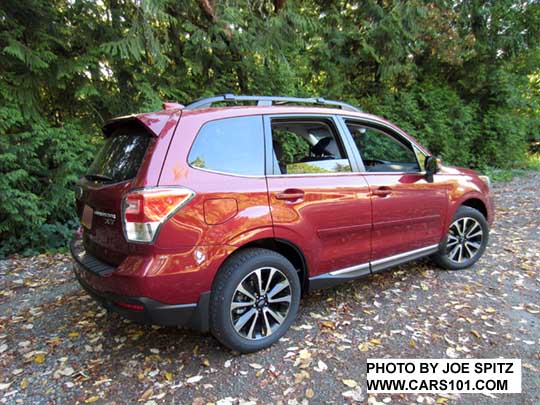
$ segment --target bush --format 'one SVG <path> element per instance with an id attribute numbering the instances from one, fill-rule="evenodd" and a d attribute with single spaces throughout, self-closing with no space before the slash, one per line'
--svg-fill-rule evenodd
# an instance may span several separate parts
<path id="1" fill-rule="evenodd" d="M 0 257 L 15 253 L 26 255 L 64 246 L 78 223 L 74 208 L 74 193 L 71 188 L 91 159 L 95 148 L 88 132 L 75 123 L 66 124 L 62 127 L 52 127 L 42 119 L 29 124 L 16 110 L 3 106 L 0 110 L 0 131 L 3 135 L 0 139 L 0 221 Z"/>

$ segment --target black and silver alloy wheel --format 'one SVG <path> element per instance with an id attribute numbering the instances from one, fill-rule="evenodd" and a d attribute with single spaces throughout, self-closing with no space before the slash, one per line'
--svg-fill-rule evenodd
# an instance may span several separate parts
<path id="1" fill-rule="evenodd" d="M 292 297 L 291 286 L 286 276 L 279 270 L 273 267 L 263 267 L 255 270 L 246 276 L 237 287 L 233 295 L 230 307 L 231 320 L 236 332 L 244 338 L 255 340 L 270 336 L 281 325 L 288 315 Z"/>
<path id="2" fill-rule="evenodd" d="M 482 255 L 485 250 L 488 241 L 489 233 L 489 228 L 485 217 L 481 212 L 471 207 L 465 206 L 461 206 L 456 212 L 450 225 L 445 239 L 440 245 L 438 252 L 432 256 L 436 263 L 441 267 L 450 270 L 457 270 L 464 269 L 473 265 Z"/>
<path id="3" fill-rule="evenodd" d="M 301 287 L 298 272 L 288 259 L 274 251 L 261 248 L 245 248 L 233 254 L 221 267 L 213 282 L 210 300 L 210 332 L 225 346 L 242 353 L 254 352 L 268 347 L 285 334 L 295 319 L 300 304 Z"/>
<path id="4" fill-rule="evenodd" d="M 472 259 L 479 252 L 482 245 L 483 237 L 483 232 L 482 227 L 478 221 L 471 217 L 463 217 L 454 221 L 450 226 L 446 246 L 446 252 L 448 257 L 452 262 L 463 263 Z"/>

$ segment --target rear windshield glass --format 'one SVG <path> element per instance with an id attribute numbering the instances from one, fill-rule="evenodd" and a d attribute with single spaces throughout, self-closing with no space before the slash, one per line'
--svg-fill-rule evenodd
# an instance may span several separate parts
<path id="1" fill-rule="evenodd" d="M 119 182 L 134 178 L 136 176 L 145 154 L 147 148 L 151 140 L 151 136 L 138 126 L 127 126 L 119 129 L 112 133 L 107 139 L 95 158 L 86 175 L 88 179 L 105 182 Z"/>

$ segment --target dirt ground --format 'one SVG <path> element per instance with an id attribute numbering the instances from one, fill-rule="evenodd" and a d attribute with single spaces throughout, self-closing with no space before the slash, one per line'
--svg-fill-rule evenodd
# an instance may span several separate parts
<path id="1" fill-rule="evenodd" d="M 539 404 L 540 397 L 540 173 L 530 173 L 509 183 L 496 183 L 496 220 L 486 254 L 472 269 L 456 272 L 440 270 L 427 260 L 415 262 L 329 290 L 309 294 L 303 299 L 300 313 L 292 329 L 275 346 L 255 354 L 237 355 L 221 347 L 212 337 L 174 328 L 144 327 L 124 320 L 103 310 L 82 291 L 72 275 L 68 254 L 0 261 L 0 403 L 180 403 L 185 404 L 228 403 L 394 403 L 455 404 L 472 403 Z M 366 395 L 366 358 L 520 358 L 522 362 L 522 394 L 494 395 Z"/>

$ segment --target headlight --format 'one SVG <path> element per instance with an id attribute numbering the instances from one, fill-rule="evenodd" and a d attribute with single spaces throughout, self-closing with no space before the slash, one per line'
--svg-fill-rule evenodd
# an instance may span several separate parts
<path id="1" fill-rule="evenodd" d="M 477 176 L 489 187 L 487 188 L 491 189 L 491 181 L 489 177 L 490 176 L 483 175 L 479 175 L 481 176 Z"/>

